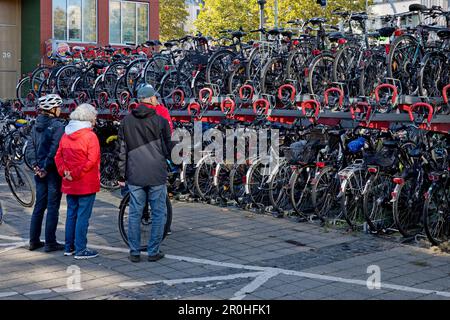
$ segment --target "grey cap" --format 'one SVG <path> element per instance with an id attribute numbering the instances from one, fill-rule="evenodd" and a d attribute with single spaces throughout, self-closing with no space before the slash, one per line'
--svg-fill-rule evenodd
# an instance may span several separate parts
<path id="1" fill-rule="evenodd" d="M 138 89 L 137 94 L 137 98 L 140 99 L 151 98 L 149 97 L 157 96 L 157 91 L 151 85 L 147 84 Z"/>

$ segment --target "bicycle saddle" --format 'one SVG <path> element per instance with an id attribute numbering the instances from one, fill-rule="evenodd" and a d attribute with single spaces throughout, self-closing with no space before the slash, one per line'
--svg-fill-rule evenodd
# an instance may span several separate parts
<path id="1" fill-rule="evenodd" d="M 339 136 L 339 137 L 345 133 L 347 131 L 345 130 L 331 130 L 327 132 L 329 133 L 328 134 L 331 136 L 335 136 L 335 137 Z"/>
<path id="2" fill-rule="evenodd" d="M 409 10 L 410 12 L 415 11 L 422 11 L 427 10 L 427 7 L 425 5 L 419 4 L 412 4 L 409 6 Z"/>
<path id="3" fill-rule="evenodd" d="M 450 29 L 444 29 L 439 31 L 438 30 L 437 35 L 440 39 L 445 40 L 450 39 Z"/>
<path id="4" fill-rule="evenodd" d="M 417 158 L 421 157 L 422 153 L 420 148 L 415 148 L 411 150 L 408 153 L 411 157 L 416 158 Z"/>
<path id="5" fill-rule="evenodd" d="M 111 54 L 115 52 L 117 50 L 113 48 L 105 48 L 104 51 L 109 54 Z"/>
<path id="6" fill-rule="evenodd" d="M 351 20 L 356 21 L 363 21 L 368 19 L 368 15 L 366 14 L 356 14 L 351 17 Z"/>
<path id="7" fill-rule="evenodd" d="M 248 34 L 242 31 L 234 31 L 231 33 L 232 37 L 236 38 L 240 38 L 239 39 L 247 35 Z"/>
<path id="8" fill-rule="evenodd" d="M 396 28 L 392 27 L 384 27 L 382 28 L 377 30 L 377 31 L 381 37 L 390 37 L 395 32 Z"/>
<path id="9" fill-rule="evenodd" d="M 284 31 L 281 29 L 273 28 L 275 29 L 268 30 L 268 34 L 274 36 L 281 34 Z"/>
<path id="10" fill-rule="evenodd" d="M 169 42 L 165 42 L 164 45 L 165 47 L 170 49 L 171 48 L 177 45 L 177 43 L 173 41 L 167 41 Z"/>
<path id="11" fill-rule="evenodd" d="M 309 22 L 313 24 L 313 25 L 322 24 L 328 21 L 326 20 L 328 19 L 321 17 L 314 17 L 309 20 Z"/>
<path id="12" fill-rule="evenodd" d="M 332 32 L 328 34 L 328 39 L 333 42 L 335 42 L 339 40 L 340 39 L 345 39 L 346 37 L 343 33 L 339 32 Z"/>
<path id="13" fill-rule="evenodd" d="M 74 46 L 73 49 L 75 51 L 84 51 L 87 49 L 85 47 L 79 46 Z"/>
<path id="14" fill-rule="evenodd" d="M 383 141 L 382 145 L 387 148 L 396 148 L 397 146 L 397 142 L 392 140 L 387 140 Z"/>
<path id="15" fill-rule="evenodd" d="M 293 32 L 288 30 L 285 30 L 284 32 L 283 30 L 281 34 L 286 37 L 291 38 L 292 38 L 293 34 Z"/>

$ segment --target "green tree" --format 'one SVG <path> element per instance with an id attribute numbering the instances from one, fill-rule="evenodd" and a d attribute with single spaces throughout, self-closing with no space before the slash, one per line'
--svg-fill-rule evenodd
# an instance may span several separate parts
<path id="1" fill-rule="evenodd" d="M 184 0 L 160 0 L 159 4 L 160 26 L 160 41 L 166 41 L 171 39 L 183 37 L 185 33 L 183 26 L 186 22 L 188 17 L 188 12 L 186 8 Z"/>
<path id="2" fill-rule="evenodd" d="M 241 26 L 246 30 L 257 29 L 259 26 L 259 6 L 256 0 L 205 0 L 205 3 L 195 24 L 198 30 L 204 34 L 216 37 L 220 36 L 219 31 L 226 29 L 236 29 Z M 335 9 L 340 8 L 343 10 L 358 11 L 363 11 L 365 8 L 365 0 L 329 0 L 326 8 L 322 8 L 315 0 L 278 0 L 278 17 L 279 25 L 283 25 L 288 21 L 294 19 L 307 19 L 316 16 L 324 16 L 330 19 L 330 23 L 335 23 L 338 19 L 330 13 Z M 266 27 L 274 27 L 274 0 L 268 0 L 265 9 L 266 23 Z M 257 38 L 256 33 L 252 38 Z"/>

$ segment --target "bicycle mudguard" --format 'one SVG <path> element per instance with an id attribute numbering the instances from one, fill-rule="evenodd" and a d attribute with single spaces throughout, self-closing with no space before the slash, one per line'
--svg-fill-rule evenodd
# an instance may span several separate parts
<path id="1" fill-rule="evenodd" d="M 301 110 L 303 115 L 309 118 L 311 118 L 315 120 L 318 118 L 320 110 L 320 104 L 318 101 L 314 100 L 306 100 L 301 103 Z"/>
<path id="2" fill-rule="evenodd" d="M 177 89 L 173 91 L 171 95 L 173 105 L 182 108 L 185 104 L 185 95 L 183 91 L 179 89 Z"/>
<path id="3" fill-rule="evenodd" d="M 109 97 L 107 92 L 103 91 L 99 94 L 98 105 L 100 107 L 106 107 L 108 103 Z"/>
<path id="4" fill-rule="evenodd" d="M 115 115 L 119 114 L 119 105 L 116 103 L 111 103 L 109 107 L 109 110 L 111 115 Z"/>
<path id="5" fill-rule="evenodd" d="M 329 108 L 329 97 L 331 93 L 337 93 L 339 98 L 338 102 L 339 108 L 342 108 L 344 100 L 344 93 L 342 89 L 335 87 L 333 87 L 326 90 L 325 89 L 324 96 L 324 102 L 325 108 Z"/>
<path id="6" fill-rule="evenodd" d="M 293 85 L 289 84 L 285 84 L 281 86 L 280 86 L 278 90 L 278 96 L 279 100 L 283 102 L 285 104 L 293 104 L 295 101 L 296 93 L 296 89 Z"/>
<path id="7" fill-rule="evenodd" d="M 128 104 L 130 100 L 130 93 L 127 91 L 125 91 L 121 93 L 119 99 L 120 97 L 120 102 L 122 106 L 127 105 L 128 105 Z"/>
<path id="8" fill-rule="evenodd" d="M 450 88 L 450 84 L 449 84 L 444 87 L 442 92 L 444 103 L 449 104 L 449 96 Z"/>
<path id="9" fill-rule="evenodd" d="M 15 101 L 13 105 L 14 109 L 20 112 L 22 111 L 22 106 L 21 102 L 17 100 L 18 101 Z"/>
<path id="10" fill-rule="evenodd" d="M 431 122 L 434 114 L 434 109 L 431 105 L 427 103 L 420 102 L 414 104 L 410 107 L 408 111 L 409 117 L 412 122 L 417 123 L 419 119 L 412 113 L 417 109 L 423 108 L 427 109 L 428 112 L 426 120 L 428 126 L 431 126 Z M 419 124 L 424 122 L 421 120 Z"/>
<path id="11" fill-rule="evenodd" d="M 248 102 L 252 101 L 254 94 L 254 90 L 253 86 L 247 84 L 242 86 L 241 86 L 239 90 L 239 97 L 242 102 Z"/>
<path id="12" fill-rule="evenodd" d="M 187 108 L 189 116 L 193 117 L 195 116 L 200 117 L 200 113 L 201 107 L 199 103 L 195 102 L 189 104 L 188 109 Z M 193 111 L 195 111 L 195 114 L 193 114 Z"/>
<path id="13" fill-rule="evenodd" d="M 368 122 L 371 116 L 372 107 L 370 106 L 368 102 L 358 102 L 356 106 L 357 107 L 352 106 L 350 107 L 350 111 L 352 119 L 353 120 L 364 121 Z"/>
<path id="14" fill-rule="evenodd" d="M 227 116 L 233 117 L 236 104 L 234 100 L 229 97 L 226 97 L 222 102 L 220 106 L 221 107 L 221 111 Z"/>
<path id="15" fill-rule="evenodd" d="M 135 109 L 137 108 L 138 104 L 134 102 L 133 102 L 129 104 L 128 108 L 128 112 L 130 112 Z"/>
<path id="16" fill-rule="evenodd" d="M 380 96 L 380 90 L 384 89 L 388 89 L 393 91 L 392 95 L 391 102 L 394 107 L 397 103 L 398 94 L 398 90 L 396 86 L 394 85 L 385 83 L 385 84 L 378 85 L 375 89 L 375 99 L 377 103 L 378 104 L 379 104 L 381 99 Z"/>
<path id="17" fill-rule="evenodd" d="M 269 111 L 270 106 L 270 102 L 268 100 L 264 99 L 257 99 L 253 104 L 253 110 L 256 115 L 267 115 Z"/>
<path id="18" fill-rule="evenodd" d="M 212 89 L 210 88 L 204 88 L 199 91 L 199 99 L 202 104 L 211 104 L 214 94 Z"/>

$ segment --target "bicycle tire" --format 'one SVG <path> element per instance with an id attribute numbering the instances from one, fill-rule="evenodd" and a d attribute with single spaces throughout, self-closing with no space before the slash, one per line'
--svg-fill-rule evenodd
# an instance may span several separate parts
<path id="1" fill-rule="evenodd" d="M 118 223 L 119 231 L 122 238 L 126 245 L 129 246 L 128 237 L 128 231 L 126 225 L 125 219 L 128 214 L 126 211 L 129 206 L 130 199 L 130 195 L 128 192 L 123 198 L 119 206 L 119 210 Z M 166 200 L 167 212 L 165 228 L 164 229 L 163 240 L 165 239 L 171 227 L 172 221 L 173 210 L 171 202 L 169 197 L 167 194 Z M 140 251 L 147 251 L 147 242 L 142 241 L 142 235 L 141 233 L 141 244 Z M 148 208 L 146 206 L 144 210 Z M 147 209 L 150 210 L 150 208 Z"/>
<path id="2" fill-rule="evenodd" d="M 448 241 L 450 238 L 450 210 L 449 206 L 450 196 L 450 184 L 448 183 L 448 190 L 446 191 L 444 190 L 445 186 L 439 185 L 441 188 L 429 190 L 424 204 L 423 217 L 424 231 L 431 244 L 437 246 L 444 242 Z M 436 206 L 437 215 L 438 223 L 442 223 L 442 231 L 437 234 L 435 233 L 433 228 L 436 223 L 431 218 L 433 211 L 431 208 L 433 200 L 438 202 L 443 201 L 443 207 Z"/>
<path id="3" fill-rule="evenodd" d="M 34 206 L 35 200 L 35 187 L 27 173 L 19 166 L 12 162 L 8 161 L 5 166 L 5 178 L 10 189 L 10 190 L 14 197 L 19 203 L 21 206 L 29 208 Z M 25 200 L 18 194 L 17 185 L 16 183 L 22 184 L 26 185 L 26 189 L 24 192 L 29 194 L 31 198 L 29 201 Z M 20 181 L 16 181 L 12 174 L 14 169 L 17 176 Z"/>

